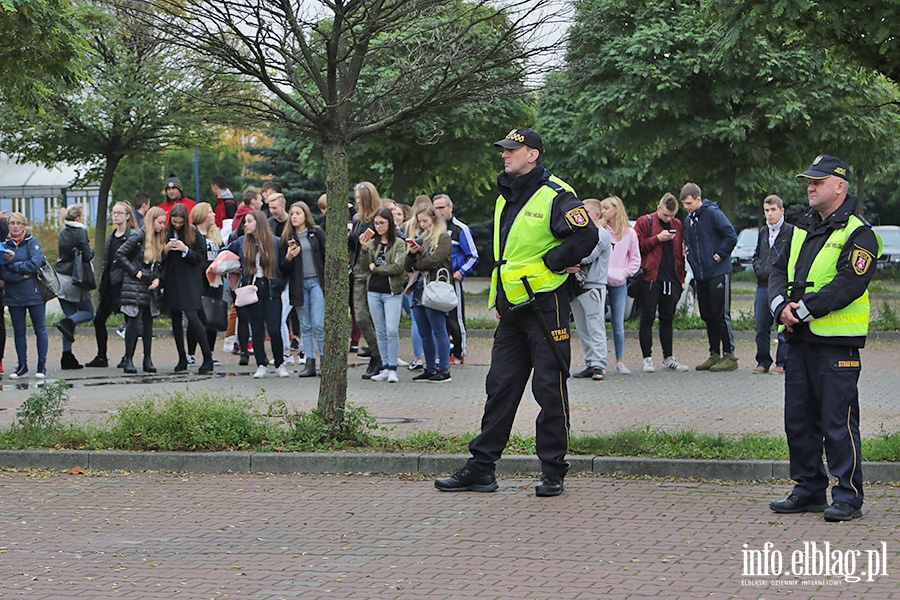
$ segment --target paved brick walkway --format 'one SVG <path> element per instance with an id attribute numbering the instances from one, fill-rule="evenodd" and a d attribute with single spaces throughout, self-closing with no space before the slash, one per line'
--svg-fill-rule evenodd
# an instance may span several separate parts
<path id="1" fill-rule="evenodd" d="M 448 494 L 435 491 L 429 479 L 365 476 L 113 474 L 75 475 L 40 472 L 0 472 L 0 596 L 39 599 L 86 598 L 433 598 L 695 598 L 758 598 L 780 596 L 807 598 L 896 598 L 900 593 L 900 516 L 896 508 L 900 495 L 897 487 L 870 486 L 864 519 L 847 524 L 827 524 L 817 515 L 776 515 L 765 508 L 768 500 L 783 495 L 786 486 L 578 477 L 569 477 L 567 493 L 557 498 L 535 498 L 532 479 L 504 480 L 495 494 Z M 783 557 L 783 569 L 791 569 L 791 553 L 804 550 L 804 542 L 829 543 L 833 553 L 862 552 L 851 572 L 862 577 L 869 551 L 886 549 L 886 561 L 872 581 L 848 582 L 842 577 L 744 576 L 744 550 L 762 550 L 766 542 Z M 814 582 L 798 589 L 803 578 Z"/>

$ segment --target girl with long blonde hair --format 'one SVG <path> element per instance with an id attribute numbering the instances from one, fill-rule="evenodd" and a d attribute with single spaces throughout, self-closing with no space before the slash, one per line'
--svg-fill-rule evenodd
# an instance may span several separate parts
<path id="1" fill-rule="evenodd" d="M 382 370 L 381 358 L 377 345 L 377 336 L 374 324 L 368 309 L 367 288 L 369 273 L 366 265 L 362 265 L 360 259 L 361 249 L 360 236 L 368 230 L 374 231 L 373 219 L 376 213 L 381 207 L 381 198 L 375 186 L 366 180 L 357 184 L 354 189 L 357 213 L 353 218 L 349 241 L 350 257 L 353 275 L 351 281 L 351 315 L 371 353 L 369 364 L 362 378 L 369 379 Z"/>
<path id="2" fill-rule="evenodd" d="M 412 379 L 416 381 L 447 382 L 451 380 L 449 364 L 450 343 L 446 325 L 446 313 L 425 306 L 422 302 L 422 295 L 426 281 L 435 281 L 441 269 L 446 269 L 449 277 L 452 267 L 451 259 L 452 241 L 446 230 L 445 221 L 431 204 L 422 204 L 416 211 L 414 219 L 418 232 L 407 238 L 408 252 L 404 266 L 406 271 L 415 272 L 416 280 L 413 286 L 412 311 L 422 340 L 426 364 L 424 372 Z"/>
<path id="3" fill-rule="evenodd" d="M 627 298 L 627 279 L 641 268 L 641 258 L 638 238 L 630 223 L 622 200 L 617 196 L 610 196 L 600 202 L 602 218 L 601 225 L 608 231 L 613 248 L 610 253 L 607 285 L 608 301 L 610 306 L 611 320 L 616 357 L 616 372 L 626 374 L 630 372 L 624 362 L 624 315 Z"/>
<path id="4" fill-rule="evenodd" d="M 166 244 L 166 226 L 167 216 L 164 210 L 158 207 L 151 207 L 144 217 L 145 229 L 132 234 L 121 246 L 116 254 L 116 260 L 121 266 L 124 273 L 122 285 L 121 310 L 126 316 L 125 356 L 122 363 L 125 373 L 137 373 L 133 360 L 138 335 L 140 330 L 144 350 L 143 365 L 144 372 L 153 373 L 157 371 L 151 358 L 153 331 L 153 318 L 160 314 L 161 304 L 161 284 L 163 255 Z"/>

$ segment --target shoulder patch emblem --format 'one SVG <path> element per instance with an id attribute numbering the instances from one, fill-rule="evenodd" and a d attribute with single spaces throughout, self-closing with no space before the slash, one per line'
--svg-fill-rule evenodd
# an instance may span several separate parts
<path id="1" fill-rule="evenodd" d="M 866 273 L 871 266 L 875 259 L 874 255 L 867 250 L 856 246 L 851 254 L 851 262 L 856 275 L 862 275 Z"/>
<path id="2" fill-rule="evenodd" d="M 565 213 L 565 220 L 573 227 L 585 227 L 588 225 L 589 219 L 588 215 L 584 207 L 582 206 L 570 210 Z"/>

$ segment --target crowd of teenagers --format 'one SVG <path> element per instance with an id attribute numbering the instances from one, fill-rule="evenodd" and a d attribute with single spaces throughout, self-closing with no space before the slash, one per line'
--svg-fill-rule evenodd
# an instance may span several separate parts
<path id="1" fill-rule="evenodd" d="M 63 370 L 110 366 L 107 321 L 116 312 L 125 317 L 118 333 L 125 339 L 125 351 L 117 365 L 126 373 L 136 373 L 135 351 L 141 339 L 143 373 L 157 372 L 152 357 L 154 317 L 168 315 L 178 357 L 174 372 L 183 372 L 196 363 L 198 374 L 211 373 L 219 362 L 214 354 L 219 334 L 224 332 L 223 350 L 239 356 L 239 365 L 257 364 L 254 377 L 289 376 L 288 365 L 300 364 L 299 377 L 315 377 L 324 349 L 324 266 L 327 199 L 323 193 L 316 205 L 324 216 L 318 225 L 305 201 L 287 202 L 278 182 L 248 188 L 236 199 L 221 175 L 211 181 L 215 204 L 185 198 L 179 178 L 171 175 L 165 182 L 165 200 L 153 208 L 147 193 L 113 205 L 101 273 L 92 276 L 93 251 L 81 205 L 61 209 L 56 268 L 60 282 L 59 305 L 65 316 L 56 326 L 63 338 L 60 366 Z M 378 382 L 398 383 L 404 366 L 413 382 L 451 382 L 451 366 L 465 364 L 466 343 L 464 283 L 480 262 L 470 229 L 454 215 L 449 195 L 418 196 L 411 206 L 381 197 L 372 182 L 357 183 L 347 225 L 351 317 L 350 351 L 370 360 L 362 378 Z M 672 320 L 684 285 L 686 245 L 674 195 L 664 195 L 656 211 L 631 222 L 620 197 L 584 200 L 585 209 L 600 231 L 597 248 L 574 269 L 572 314 L 583 347 L 585 367 L 573 373 L 575 377 L 604 380 L 607 366 L 606 305 L 609 309 L 617 373 L 629 373 L 624 358 L 624 324 L 630 278 L 643 274 L 643 281 L 630 286 L 640 291 L 642 370 L 652 372 L 652 326 L 658 317 L 664 370 L 687 370 L 672 356 Z M 25 215 L 14 213 L 0 219 L 0 239 L 6 240 L 0 262 L 1 300 L 10 310 L 18 362 L 12 378 L 29 377 L 26 314 L 31 316 L 38 351 L 35 377 L 46 377 L 48 342 L 46 303 L 36 277 L 45 259 L 39 241 L 28 233 Z M 96 343 L 95 357 L 82 365 L 72 351 L 77 325 L 93 321 Z M 441 309 L 422 300 L 427 284 L 445 280 L 456 294 L 455 306 Z M 406 362 L 399 355 L 401 314 L 410 316 L 413 356 Z M 94 288 L 99 288 L 99 303 L 95 310 L 91 299 Z M 0 373 L 5 334 L 0 327 Z M 253 288 L 251 302 L 238 297 Z"/>
<path id="2" fill-rule="evenodd" d="M 61 208 L 56 271 L 61 286 L 56 296 L 64 316 L 56 326 L 62 336 L 61 370 L 110 366 L 107 320 L 117 312 L 125 317 L 117 333 L 125 339 L 125 351 L 117 366 L 126 373 L 138 373 L 134 355 L 140 338 L 143 352 L 139 362 L 144 373 L 158 372 L 153 360 L 154 318 L 168 315 L 178 360 L 174 372 L 184 372 L 197 363 L 198 374 L 212 373 L 219 362 L 213 354 L 219 334 L 224 331 L 223 351 L 239 355 L 239 365 L 248 365 L 252 354 L 257 367 L 253 377 L 264 378 L 272 367 L 278 377 L 289 377 L 288 365 L 300 363 L 299 377 L 317 377 L 317 360 L 324 352 L 324 290 L 325 218 L 317 225 L 309 205 L 299 200 L 288 206 L 278 182 L 247 188 L 238 200 L 231 192 L 224 177 L 215 176 L 211 184 L 215 205 L 185 197 L 180 180 L 173 175 L 165 181 L 165 201 L 152 207 L 149 194 L 137 194 L 132 202 L 115 202 L 110 211 L 111 232 L 106 241 L 101 273 L 93 275 L 93 253 L 82 205 Z M 465 361 L 464 303 L 449 312 L 424 306 L 421 297 L 426 282 L 436 280 L 444 270 L 462 298 L 461 281 L 475 269 L 479 259 L 468 228 L 452 217 L 452 204 L 448 196 L 420 197 L 412 207 L 381 198 L 371 182 L 358 184 L 347 227 L 351 277 L 352 351 L 371 358 L 364 379 L 398 382 L 397 366 L 407 366 L 417 381 L 450 381 L 451 348 L 455 365 Z M 0 305 L 10 308 L 18 363 L 10 378 L 46 377 L 48 360 L 47 301 L 38 278 L 47 262 L 39 240 L 28 233 L 26 216 L 0 214 L 0 237 L 5 245 L 0 260 Z M 93 323 L 97 354 L 83 365 L 74 354 L 76 327 L 89 321 Z M 403 310 L 412 317 L 415 358 L 409 363 L 399 358 L 399 321 Z M 25 315 L 30 315 L 37 342 L 37 368 L 29 367 Z M 6 330 L 0 327 L 0 374 Z M 328 202 L 323 194 L 317 206 L 325 216 Z M 96 311 L 91 297 L 94 289 L 99 291 Z M 369 347 L 358 345 L 362 335 Z"/>

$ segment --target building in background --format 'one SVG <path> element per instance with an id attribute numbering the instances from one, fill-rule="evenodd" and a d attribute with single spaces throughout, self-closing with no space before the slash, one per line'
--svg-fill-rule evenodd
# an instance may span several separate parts
<path id="1" fill-rule="evenodd" d="M 6 154 L 0 154 L 0 210 L 5 211 L 8 216 L 13 211 L 23 213 L 32 224 L 41 223 L 49 219 L 55 222 L 59 208 L 77 203 L 84 206 L 86 213 L 86 221 L 89 227 L 95 222 L 100 184 L 92 183 L 86 186 L 74 187 L 73 183 L 78 177 L 75 167 L 61 164 L 49 169 L 32 163 L 18 163 Z"/>

